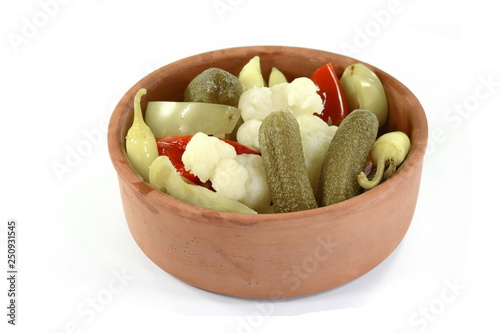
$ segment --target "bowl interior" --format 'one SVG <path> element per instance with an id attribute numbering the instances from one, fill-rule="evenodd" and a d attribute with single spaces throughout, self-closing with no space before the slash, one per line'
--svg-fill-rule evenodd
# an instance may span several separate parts
<path id="1" fill-rule="evenodd" d="M 289 81 L 297 77 L 304 76 L 308 77 L 323 64 L 330 62 L 334 65 L 337 75 L 340 77 L 347 66 L 357 63 L 363 63 L 374 71 L 383 83 L 388 100 L 389 112 L 385 125 L 380 129 L 380 133 L 397 130 L 405 132 L 411 138 L 412 146 L 407 158 L 395 175 L 372 190 L 362 194 L 365 201 L 367 196 L 377 195 L 389 183 L 397 181 L 399 175 L 404 173 L 405 169 L 418 162 L 422 159 L 425 152 L 427 141 L 427 120 L 422 107 L 417 99 L 410 90 L 392 76 L 371 65 L 350 57 L 319 50 L 292 47 L 276 46 L 255 46 L 218 50 L 192 56 L 172 63 L 158 69 L 141 80 L 129 90 L 119 103 L 110 121 L 109 136 L 108 140 L 111 157 L 119 175 L 137 182 L 142 181 L 129 164 L 124 147 L 126 134 L 132 123 L 133 117 L 133 98 L 138 89 L 145 88 L 149 91 L 142 99 L 141 104 L 144 112 L 149 101 L 183 101 L 185 87 L 193 78 L 207 68 L 216 67 L 226 70 L 237 76 L 246 62 L 256 55 L 260 55 L 261 67 L 264 78 L 268 79 L 272 66 L 279 68 L 285 75 Z M 263 214 L 251 219 L 271 219 L 282 220 L 277 214 Z M 148 184 L 142 184 L 142 191 L 148 192 L 153 190 Z M 249 218 L 241 215 L 238 219 L 244 221 Z M 168 201 L 173 199 L 165 196 L 162 200 Z M 346 201 L 358 200 L 361 195 Z M 309 211 L 296 213 L 309 214 L 315 214 Z M 186 206 L 190 209 L 194 209 L 199 213 L 200 209 Z M 338 206 L 343 206 L 346 202 L 328 207 Z M 174 199 L 173 204 L 179 204 L 178 200 Z"/>

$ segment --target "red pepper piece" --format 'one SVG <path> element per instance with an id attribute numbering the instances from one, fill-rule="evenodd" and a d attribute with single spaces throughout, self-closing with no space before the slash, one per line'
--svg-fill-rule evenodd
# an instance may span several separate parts
<path id="1" fill-rule="evenodd" d="M 192 182 L 199 185 L 203 183 L 197 177 L 190 172 L 186 170 L 183 164 L 182 159 L 182 154 L 184 153 L 186 145 L 190 140 L 192 136 L 175 136 L 173 137 L 169 137 L 157 139 L 158 153 L 161 156 L 167 156 L 170 160 L 176 169 L 179 174 L 187 179 Z"/>
<path id="2" fill-rule="evenodd" d="M 261 154 L 251 149 L 244 145 L 234 141 L 220 138 L 219 139 L 231 145 L 235 148 L 236 152 L 237 155 L 246 154 L 252 154 L 259 155 Z"/>
<path id="3" fill-rule="evenodd" d="M 161 156 L 167 156 L 174 166 L 179 174 L 195 184 L 211 187 L 205 183 L 202 183 L 197 176 L 193 175 L 190 171 L 186 170 L 181 158 L 187 146 L 193 135 L 187 135 L 185 136 L 176 136 L 157 139 L 158 153 Z M 237 142 L 218 138 L 221 140 L 231 145 L 235 148 L 237 155 L 244 154 L 254 154 L 259 155 L 259 153 Z"/>
<path id="4" fill-rule="evenodd" d="M 334 66 L 330 63 L 328 63 L 319 68 L 312 74 L 311 79 L 319 88 L 318 93 L 323 100 L 324 108 L 321 114 L 315 114 L 329 124 L 338 126 L 343 119 L 348 115 L 349 110 L 346 98 L 339 80 L 335 72 Z"/>

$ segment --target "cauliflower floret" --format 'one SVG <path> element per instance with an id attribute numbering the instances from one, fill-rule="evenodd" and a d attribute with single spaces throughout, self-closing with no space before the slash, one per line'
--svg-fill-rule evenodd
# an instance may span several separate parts
<path id="1" fill-rule="evenodd" d="M 301 115 L 296 118 L 299 125 L 301 136 L 304 155 L 309 178 L 314 191 L 317 189 L 322 166 L 324 158 L 334 135 L 335 135 L 337 128 L 336 126 L 330 126 L 317 116 L 313 115 Z"/>
<path id="2" fill-rule="evenodd" d="M 263 120 L 255 119 L 251 119 L 246 121 L 238 128 L 236 137 L 238 142 L 260 153 L 259 134 L 259 130 Z"/>
<path id="3" fill-rule="evenodd" d="M 317 87 L 311 79 L 304 77 L 294 79 L 291 83 L 281 83 L 270 87 L 254 87 L 244 92 L 240 97 L 238 108 L 241 110 L 241 115 L 244 122 L 239 128 L 237 132 L 237 141 L 259 152 L 260 148 L 258 140 L 259 129 L 263 119 L 273 112 L 280 111 L 289 111 L 296 117 L 303 115 L 310 115 L 321 112 L 323 108 L 323 103 L 321 98 L 317 91 Z"/>
<path id="4" fill-rule="evenodd" d="M 267 181 L 263 162 L 261 155 L 249 154 L 241 154 L 232 159 L 224 159 L 219 162 L 215 168 L 213 174 L 210 179 L 216 192 L 226 197 L 240 202 L 254 210 L 259 212 L 268 211 L 271 201 L 271 195 Z"/>
<path id="5" fill-rule="evenodd" d="M 290 83 L 283 83 L 275 85 L 271 87 L 254 87 L 242 93 L 239 102 L 238 107 L 241 111 L 241 116 L 244 121 L 252 119 L 263 119 L 272 112 L 288 110 L 296 116 L 304 114 L 309 114 L 320 113 L 323 108 L 323 102 L 320 96 L 317 92 L 317 87 L 311 79 L 305 77 L 301 77 L 294 80 Z"/>
<path id="6" fill-rule="evenodd" d="M 244 121 L 247 121 L 251 119 L 263 119 L 269 114 L 274 111 L 272 100 L 273 98 L 273 93 L 271 88 L 265 87 L 255 87 L 247 90 L 241 95 L 239 100 L 238 107 L 241 111 L 241 116 Z"/>
<path id="7" fill-rule="evenodd" d="M 260 155 L 248 154 L 244 154 L 236 156 L 235 160 L 243 166 L 245 167 L 248 173 L 248 178 L 245 184 L 245 195 L 238 201 L 259 212 L 263 212 L 269 209 L 271 202 L 271 195 L 267 181 L 262 157 Z"/>
<path id="8" fill-rule="evenodd" d="M 318 89 L 314 82 L 308 78 L 303 77 L 293 80 L 286 88 L 286 93 L 288 105 L 295 117 L 301 115 L 319 113 L 323 110 L 323 102 L 320 96 L 317 92 Z"/>
<path id="9" fill-rule="evenodd" d="M 290 84 L 291 83 L 280 83 L 282 84 L 275 85 L 270 88 L 272 92 L 272 107 L 273 111 L 280 111 L 289 110 L 288 98 L 288 94 L 287 90 Z"/>
<path id="10" fill-rule="evenodd" d="M 203 133 L 196 133 L 187 145 L 185 151 L 182 156 L 182 160 L 186 169 L 190 171 L 204 182 L 210 180 L 213 188 L 217 193 L 227 198 L 238 201 L 255 210 L 267 211 L 271 202 L 271 197 L 266 178 L 263 161 L 261 155 L 249 154 L 236 155 L 236 151 L 233 146 L 217 138 L 209 136 Z"/>
<path id="11" fill-rule="evenodd" d="M 236 152 L 233 146 L 215 137 L 211 137 L 206 134 L 199 132 L 194 135 L 186 146 L 186 149 L 182 156 L 182 161 L 186 169 L 198 177 L 203 182 L 207 181 L 213 173 L 215 168 L 220 161 L 227 158 L 232 159 L 236 156 Z"/>
<path id="12" fill-rule="evenodd" d="M 216 192 L 230 199 L 240 201 L 246 194 L 246 184 L 249 177 L 249 171 L 235 159 L 229 159 L 227 158 L 220 161 L 215 168 L 212 176 L 210 177 L 212 185 Z"/>

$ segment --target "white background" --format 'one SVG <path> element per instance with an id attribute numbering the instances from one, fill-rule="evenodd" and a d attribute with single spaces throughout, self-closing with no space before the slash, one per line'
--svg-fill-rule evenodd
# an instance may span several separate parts
<path id="1" fill-rule="evenodd" d="M 0 229 L 2 272 L 6 272 L 6 244 L 7 220 L 18 220 L 18 326 L 7 325 L 7 280 L 0 278 L 0 326 L 11 332 L 156 332 L 373 332 L 396 333 L 470 331 L 497 332 L 500 290 L 498 196 L 498 143 L 500 80 L 498 37 L 500 26 L 492 1 L 441 1 L 419 0 L 333 1 L 205 0 L 191 1 L 43 0 L 3 1 L 0 7 L 1 174 Z M 183 57 L 219 48 L 262 44 L 310 47 L 353 56 L 378 67 L 398 78 L 416 94 L 426 110 L 429 123 L 430 148 L 426 156 L 419 201 L 412 225 L 398 249 L 377 268 L 349 284 L 315 295 L 272 302 L 232 298 L 199 290 L 173 278 L 150 262 L 135 244 L 127 228 L 121 206 L 115 172 L 108 157 L 104 126 L 118 100 L 133 84 L 153 70 Z M 54 165 L 68 164 L 68 158 L 73 162 L 63 174 L 55 172 Z M 80 158 L 70 157 L 77 149 L 85 153 Z"/>

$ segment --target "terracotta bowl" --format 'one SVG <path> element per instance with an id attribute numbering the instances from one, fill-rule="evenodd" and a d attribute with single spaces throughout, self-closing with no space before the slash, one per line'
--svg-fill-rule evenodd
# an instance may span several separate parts
<path id="1" fill-rule="evenodd" d="M 391 254 L 401 241 L 410 225 L 416 205 L 428 132 L 426 116 L 418 100 L 404 85 L 388 74 L 367 64 L 379 76 L 385 87 L 389 102 L 390 113 L 382 131 L 402 130 L 410 136 L 412 143 L 411 151 L 398 171 L 389 179 L 372 190 L 338 204 L 307 211 L 277 214 L 248 215 L 222 212 L 197 207 L 178 200 L 156 190 L 142 180 L 129 163 L 124 147 L 126 133 L 132 123 L 133 109 L 133 97 L 137 90 L 144 87 L 149 91 L 143 98 L 142 105 L 144 111 L 148 101 L 165 100 L 182 101 L 184 90 L 190 80 L 206 68 L 219 67 L 237 75 L 244 64 L 255 55 L 260 55 L 263 74 L 267 78 L 272 66 L 276 66 L 290 79 L 301 76 L 309 76 L 321 65 L 331 61 L 340 75 L 347 66 L 360 61 L 348 57 L 319 50 L 277 46 L 258 46 L 225 49 L 192 56 L 167 65 L 149 74 L 130 89 L 120 101 L 111 117 L 108 136 L 109 153 L 117 173 L 125 216 L 132 235 L 142 251 L 157 265 L 170 274 L 187 283 L 205 290 L 227 295 L 254 298 L 281 298 L 315 293 L 342 285 L 370 271 Z"/>

